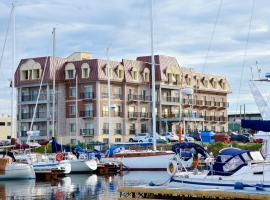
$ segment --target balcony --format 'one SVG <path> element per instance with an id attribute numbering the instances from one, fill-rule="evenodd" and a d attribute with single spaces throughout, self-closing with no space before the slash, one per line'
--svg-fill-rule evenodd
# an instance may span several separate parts
<path id="1" fill-rule="evenodd" d="M 80 132 L 81 135 L 84 136 L 88 136 L 93 137 L 94 135 L 94 129 L 81 129 Z"/>
<path id="2" fill-rule="evenodd" d="M 38 96 L 37 94 L 33 95 L 23 95 L 21 96 L 21 100 L 22 102 L 29 101 L 36 101 Z M 43 100 L 47 100 L 47 95 L 45 94 L 40 94 L 39 99 L 39 101 Z"/>
<path id="3" fill-rule="evenodd" d="M 180 98 L 179 97 L 165 96 L 167 97 L 162 97 L 162 100 L 166 102 L 175 103 L 180 103 Z"/>
<path id="4" fill-rule="evenodd" d="M 193 99 L 184 99 L 183 98 L 182 103 L 184 106 L 189 106 L 197 104 L 195 103 L 197 102 Z"/>
<path id="5" fill-rule="evenodd" d="M 47 136 L 47 130 L 43 129 L 42 129 L 38 131 L 40 131 L 39 137 L 40 136 Z M 27 132 L 28 131 L 21 131 L 21 137 L 28 137 Z"/>
<path id="6" fill-rule="evenodd" d="M 32 112 L 30 113 L 21 113 L 21 119 L 32 119 L 34 113 Z M 42 118 L 46 118 L 47 117 L 46 112 L 36 112 L 35 118 L 38 119 Z"/>
<path id="7" fill-rule="evenodd" d="M 95 93 L 93 92 L 83 92 L 85 93 L 80 93 L 80 99 L 94 99 L 95 97 Z"/>
<path id="8" fill-rule="evenodd" d="M 122 117 L 122 112 L 111 111 L 110 113 L 110 117 Z M 104 117 L 108 117 L 109 116 L 109 112 L 107 111 L 102 111 L 102 116 Z"/>
<path id="9" fill-rule="evenodd" d="M 115 129 L 115 134 L 117 134 L 121 135 L 122 133 L 122 129 Z"/>
<path id="10" fill-rule="evenodd" d="M 136 112 L 128 112 L 128 118 L 135 119 L 138 117 L 138 113 Z"/>
<path id="11" fill-rule="evenodd" d="M 103 134 L 109 134 L 109 130 L 110 129 L 106 128 L 101 129 L 103 130 Z"/>
<path id="12" fill-rule="evenodd" d="M 148 119 L 152 118 L 152 113 L 146 112 L 140 112 L 140 115 L 141 119 Z"/>
<path id="13" fill-rule="evenodd" d="M 161 117 L 164 118 L 179 118 L 180 116 L 180 114 L 178 113 L 162 113 Z"/>
<path id="14" fill-rule="evenodd" d="M 123 99 L 123 95 L 121 94 L 114 94 L 113 97 L 113 99 L 117 99 L 122 100 Z"/>
<path id="15" fill-rule="evenodd" d="M 108 93 L 104 92 L 102 94 L 102 98 L 108 98 Z"/>
<path id="16" fill-rule="evenodd" d="M 141 95 L 139 95 L 139 100 L 146 102 L 148 102 L 152 101 L 152 100 L 151 96 Z"/>
<path id="17" fill-rule="evenodd" d="M 224 109 L 228 107 L 229 107 L 229 103 L 227 102 L 215 102 L 215 106 L 219 108 L 220 109 Z"/>
<path id="18" fill-rule="evenodd" d="M 133 94 L 128 94 L 128 101 L 138 101 L 139 99 L 139 95 Z"/>
<path id="19" fill-rule="evenodd" d="M 204 118 L 203 115 L 202 115 L 198 113 L 183 113 L 182 116 L 186 118 L 192 118 L 190 119 L 196 118 L 194 119 L 199 118 Z"/>
<path id="20" fill-rule="evenodd" d="M 129 132 L 130 135 L 135 135 L 136 134 L 136 130 L 134 129 L 130 129 Z"/>
<path id="21" fill-rule="evenodd" d="M 94 116 L 94 111 L 93 110 L 90 110 L 86 111 L 80 111 L 80 117 L 89 118 L 95 117 Z"/>

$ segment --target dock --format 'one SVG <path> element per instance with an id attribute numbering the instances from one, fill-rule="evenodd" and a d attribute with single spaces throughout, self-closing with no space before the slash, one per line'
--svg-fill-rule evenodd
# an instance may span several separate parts
<path id="1" fill-rule="evenodd" d="M 200 199 L 223 199 L 223 200 L 227 199 L 248 200 L 270 200 L 270 193 L 255 191 L 239 190 L 227 189 L 225 190 L 213 188 L 209 189 L 203 188 L 193 188 L 183 185 L 183 187 L 175 188 L 168 188 L 163 186 L 161 187 L 156 186 L 154 187 L 147 186 L 125 187 L 121 187 L 117 190 L 120 192 L 120 196 L 119 200 L 130 200 L 143 199 L 147 200 L 162 199 L 187 199 L 191 200 Z"/>
<path id="2" fill-rule="evenodd" d="M 96 172 L 97 175 L 108 175 L 117 174 L 119 171 L 119 166 L 113 163 L 98 163 L 98 166 Z"/>

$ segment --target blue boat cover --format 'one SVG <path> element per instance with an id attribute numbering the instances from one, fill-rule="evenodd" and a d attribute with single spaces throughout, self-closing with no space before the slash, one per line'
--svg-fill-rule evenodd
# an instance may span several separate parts
<path id="1" fill-rule="evenodd" d="M 252 158 L 250 155 L 250 151 L 248 150 L 244 150 L 236 148 L 227 148 L 225 149 L 220 151 L 219 155 L 218 155 L 216 160 L 213 166 L 213 169 L 209 171 L 208 175 L 213 175 L 230 176 L 241 168 L 246 165 L 248 160 L 252 160 Z M 242 155 L 245 154 L 247 155 Z"/>
<path id="2" fill-rule="evenodd" d="M 172 147 L 172 151 L 177 154 L 180 153 L 180 149 L 194 149 L 196 154 L 200 154 L 204 157 L 207 157 L 208 156 L 208 152 L 200 145 L 195 143 L 188 142 L 184 142 L 182 143 L 178 143 L 173 145 Z"/>
<path id="3" fill-rule="evenodd" d="M 52 148 L 52 153 L 54 153 L 61 152 L 62 150 L 66 152 L 71 152 L 71 147 L 67 145 L 62 145 L 58 144 L 55 138 L 53 136 L 51 144 Z"/>
<path id="4" fill-rule="evenodd" d="M 241 126 L 244 128 L 248 128 L 259 131 L 270 132 L 270 121 L 268 120 L 241 120 Z"/>

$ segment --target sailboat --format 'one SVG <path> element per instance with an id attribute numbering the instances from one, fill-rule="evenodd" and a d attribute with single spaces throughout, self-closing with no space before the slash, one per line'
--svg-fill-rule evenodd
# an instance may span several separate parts
<path id="1" fill-rule="evenodd" d="M 152 85 L 152 122 L 153 144 L 153 150 L 138 151 L 126 150 L 122 147 L 117 147 L 109 145 L 109 152 L 113 152 L 105 157 L 101 158 L 101 162 L 114 162 L 118 164 L 122 164 L 124 169 L 129 170 L 166 170 L 167 165 L 168 161 L 175 155 L 172 151 L 161 151 L 157 150 L 156 145 L 156 118 L 155 101 L 156 103 L 155 96 L 155 63 L 154 56 L 153 33 L 153 27 L 152 0 L 150 9 L 151 15 L 151 63 Z M 107 64 L 108 78 L 108 88 L 110 88 L 110 82 L 109 63 Z M 109 118 L 108 122 L 110 127 L 110 94 L 108 94 Z M 109 132 L 109 139 L 110 137 L 110 130 Z M 110 89 L 107 90 L 110 91 Z"/>

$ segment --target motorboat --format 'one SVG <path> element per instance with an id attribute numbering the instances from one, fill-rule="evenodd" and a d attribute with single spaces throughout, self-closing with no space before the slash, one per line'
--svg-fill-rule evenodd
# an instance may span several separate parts
<path id="1" fill-rule="evenodd" d="M 168 172 L 171 177 L 168 184 L 173 187 L 181 186 L 181 184 L 195 185 L 199 187 L 207 187 L 222 188 L 239 189 L 268 190 L 270 187 L 270 162 L 265 160 L 260 151 L 254 151 L 244 150 L 236 148 L 227 148 L 220 151 L 219 154 L 215 160 L 210 158 L 205 160 L 207 164 L 205 168 L 200 171 L 196 168 L 193 170 L 183 170 L 183 168 L 179 169 L 179 163 L 175 160 L 171 160 L 168 165 Z"/>

